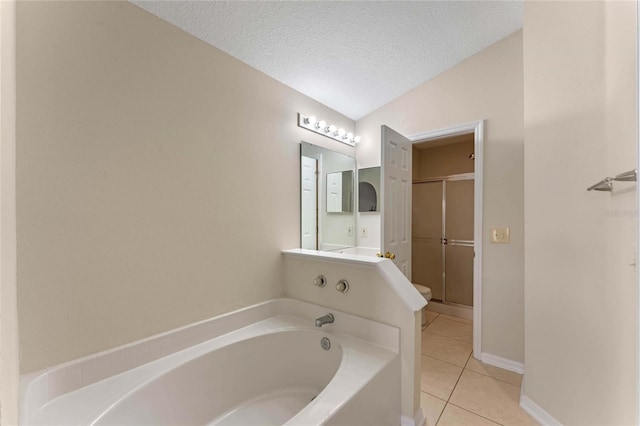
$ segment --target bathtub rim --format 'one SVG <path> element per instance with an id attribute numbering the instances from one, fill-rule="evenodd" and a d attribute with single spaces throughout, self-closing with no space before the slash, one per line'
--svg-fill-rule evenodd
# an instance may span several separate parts
<path id="1" fill-rule="evenodd" d="M 163 376 L 187 364 L 206 356 L 212 352 L 245 341 L 270 335 L 284 333 L 311 332 L 315 334 L 329 336 L 340 345 L 340 358 L 336 370 L 314 400 L 291 417 L 284 425 L 295 424 L 301 419 L 308 419 L 321 420 L 321 425 L 350 404 L 352 397 L 358 393 L 389 364 L 395 361 L 399 363 L 399 353 L 378 346 L 346 334 L 338 332 L 329 332 L 308 326 L 302 327 L 293 323 L 285 328 L 273 328 L 266 332 L 261 331 L 253 332 L 249 338 L 242 338 L 224 344 L 183 361 L 140 382 L 125 392 L 112 399 L 110 403 L 99 412 L 88 417 L 81 423 L 93 426 L 126 399 Z M 312 424 L 308 420 L 302 424 Z M 350 372 L 345 376 L 344 371 Z M 318 411 L 325 414 L 320 416 Z"/>
<path id="2" fill-rule="evenodd" d="M 308 320 L 311 325 L 314 319 L 329 312 L 334 314 L 336 321 L 323 327 L 323 331 L 345 334 L 396 353 L 400 352 L 400 330 L 396 327 L 319 305 L 291 298 L 276 298 L 236 310 L 123 345 L 83 357 L 42 370 L 22 376 L 20 382 L 20 424 L 28 424 L 36 412 L 56 398 L 121 373 L 175 354 L 181 351 L 256 323 L 265 319 L 279 315 L 292 315 Z"/>

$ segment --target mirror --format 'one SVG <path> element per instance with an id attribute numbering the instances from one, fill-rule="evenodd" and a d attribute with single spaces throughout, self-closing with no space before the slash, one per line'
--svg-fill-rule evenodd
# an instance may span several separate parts
<path id="1" fill-rule="evenodd" d="M 347 170 L 340 172 L 327 173 L 327 179 L 326 186 L 327 212 L 332 213 L 353 212 L 353 170 Z"/>
<path id="2" fill-rule="evenodd" d="M 347 155 L 308 143 L 302 141 L 301 148 L 301 247 L 305 249 L 331 251 L 355 246 L 355 178 L 355 159 Z"/>
<path id="3" fill-rule="evenodd" d="M 358 212 L 379 212 L 380 210 L 379 202 L 380 186 L 380 166 L 361 169 L 358 170 L 358 192 L 359 196 L 358 207 Z"/>

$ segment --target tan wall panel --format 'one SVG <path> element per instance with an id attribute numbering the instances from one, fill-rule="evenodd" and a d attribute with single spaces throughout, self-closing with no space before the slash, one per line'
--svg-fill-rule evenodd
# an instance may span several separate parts
<path id="1" fill-rule="evenodd" d="M 297 112 L 313 114 L 352 131 L 355 123 L 127 2 L 19 2 L 17 11 L 18 121 L 17 185 L 18 211 L 18 301 L 23 374 L 281 295 L 283 274 L 282 249 L 299 247 L 299 144 L 301 139 L 354 155 L 353 149 L 295 126 Z"/>
<path id="2" fill-rule="evenodd" d="M 431 147 L 417 150 L 419 155 L 418 166 L 418 170 L 414 174 L 414 179 L 421 179 L 433 177 L 440 177 L 463 173 L 472 173 L 474 170 L 474 161 L 468 157 L 474 152 L 474 138 L 472 133 L 463 137 L 456 137 L 456 139 L 466 139 L 466 141 L 453 144 Z"/>

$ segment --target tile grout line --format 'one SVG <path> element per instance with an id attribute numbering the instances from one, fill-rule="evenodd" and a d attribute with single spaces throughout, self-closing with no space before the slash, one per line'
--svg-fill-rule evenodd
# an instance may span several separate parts
<path id="1" fill-rule="evenodd" d="M 462 318 L 450 316 L 446 314 L 438 314 L 436 318 L 441 316 L 444 315 L 445 317 L 439 319 L 443 319 L 442 320 L 454 322 L 462 324 L 472 325 L 473 321 L 474 320 L 468 320 L 464 318 Z"/>
<path id="2" fill-rule="evenodd" d="M 456 388 L 465 369 L 465 367 L 464 367 L 463 367 L 453 388 L 447 399 L 447 404 L 448 404 Z M 467 358 L 467 363 L 466 361 L 465 366 L 468 362 L 469 358 Z"/>
<path id="3" fill-rule="evenodd" d="M 438 332 L 429 331 L 429 333 L 431 333 L 444 337 L 450 338 L 454 340 L 461 341 L 473 344 L 473 342 L 468 342 L 468 341 L 438 333 Z M 428 327 L 432 324 L 439 318 L 441 314 L 439 314 L 433 320 L 429 322 L 425 328 L 420 331 L 424 333 Z M 456 321 L 452 320 L 448 320 L 444 317 L 443 320 L 463 325 L 467 325 L 472 326 L 472 324 L 469 324 Z"/>
<path id="4" fill-rule="evenodd" d="M 473 370 L 465 367 L 464 369 L 476 374 L 498 381 L 505 384 L 519 388 L 523 386 L 519 386 L 501 379 Z M 499 368 L 501 367 L 497 367 L 495 368 Z M 517 374 L 519 373 L 515 373 L 513 374 Z"/>
<path id="5" fill-rule="evenodd" d="M 464 341 L 466 343 L 471 343 L 468 338 L 459 338 L 453 337 L 449 335 L 443 334 L 436 331 L 435 332 L 430 330 L 425 334 L 432 334 L 444 337 L 447 337 L 456 340 L 460 341 Z M 431 324 L 427 325 L 424 329 L 422 329 L 421 333 L 425 333 Z"/>
<path id="6" fill-rule="evenodd" d="M 431 331 L 428 333 L 436 335 L 443 337 L 446 337 L 454 340 L 466 343 L 473 343 L 466 340 L 465 340 L 458 338 L 453 337 L 442 334 L 435 332 Z M 426 331 L 426 327 L 423 331 L 423 332 Z"/>
<path id="7" fill-rule="evenodd" d="M 421 349 L 421 355 L 447 364 L 461 369 L 460 373 L 457 379 L 455 384 L 445 402 L 445 404 L 433 426 L 437 426 L 448 404 L 450 399 L 453 394 L 464 371 L 468 363 L 469 359 L 473 354 L 473 349 L 467 358 L 463 367 L 453 364 L 449 362 L 438 359 L 424 354 Z M 436 319 L 441 315 L 439 313 L 433 320 L 429 322 L 422 332 L 426 331 L 427 328 L 434 323 Z M 451 340 L 462 341 L 449 336 L 445 336 L 438 333 L 431 333 L 443 337 L 453 339 Z M 438 399 L 443 400 L 432 394 L 424 392 Z M 469 342 L 464 341 L 465 344 Z"/>
<path id="8" fill-rule="evenodd" d="M 437 426 L 438 423 L 444 412 L 446 408 L 450 403 L 451 396 L 452 396 L 456 388 L 468 362 L 469 358 L 472 355 L 470 354 L 465 363 L 465 367 L 463 367 L 457 379 L 455 384 L 448 397 L 442 411 L 439 416 L 437 422 L 436 420 L 435 426 Z"/>
<path id="9" fill-rule="evenodd" d="M 450 402 L 450 400 L 458 385 L 462 375 L 467 368 L 466 368 L 470 359 L 474 355 L 471 353 L 467 359 L 466 363 L 461 372 L 455 385 L 450 394 L 442 411 L 439 416 L 435 426 L 437 425 L 445 410 L 448 405 L 451 405 L 461 409 L 467 412 L 499 425 L 503 426 L 502 423 L 497 422 L 492 419 L 483 416 L 479 414 L 459 406 Z M 473 370 L 468 370 L 471 371 Z"/>
<path id="10" fill-rule="evenodd" d="M 501 426 L 505 426 L 503 424 L 492 419 L 479 414 L 474 412 L 470 410 L 452 403 L 449 403 L 448 401 L 447 405 L 449 405 L 449 404 L 465 411 L 474 415 L 480 417 L 484 419 L 492 422 Z"/>
<path id="11" fill-rule="evenodd" d="M 424 393 L 445 403 L 445 404 L 439 414 L 438 417 L 433 425 L 433 426 L 437 426 L 437 424 L 441 417 L 447 404 L 448 403 L 439 397 L 421 389 L 421 393 Z M 423 408 L 423 412 L 424 412 L 424 408 L 422 407 L 420 408 Z M 426 423 L 425 426 L 427 426 Z"/>
<path id="12" fill-rule="evenodd" d="M 420 355 L 437 361 L 438 361 L 442 362 L 451 366 L 453 366 L 457 368 L 461 368 L 464 372 L 465 367 L 459 366 L 461 365 L 452 364 L 451 362 L 445 361 L 442 360 L 429 355 L 423 354 Z M 472 371 L 471 369 L 470 371 Z M 465 364 L 466 366 L 466 363 Z"/>
<path id="13" fill-rule="evenodd" d="M 503 426 L 503 424 L 487 417 L 455 404 L 450 401 L 461 379 L 462 375 L 466 370 L 499 382 L 509 385 L 521 388 L 521 387 L 490 375 L 481 373 L 468 368 L 469 362 L 473 354 L 473 349 L 469 355 L 468 355 L 463 367 L 451 363 L 423 353 L 421 349 L 421 355 L 434 360 L 443 362 L 448 365 L 456 367 L 461 369 L 455 384 L 445 402 L 445 404 L 440 413 L 434 425 L 437 426 L 445 411 L 448 405 L 451 405 L 464 411 L 496 424 Z M 431 334 L 446 338 L 460 342 L 468 343 L 468 342 L 449 336 L 430 331 Z M 432 324 L 440 315 L 439 313 L 421 332 L 425 332 L 426 328 Z M 421 389 L 421 391 L 433 397 L 442 401 L 440 398 Z"/>
<path id="14" fill-rule="evenodd" d="M 448 405 L 451 405 L 466 412 L 501 426 L 505 426 L 502 423 L 468 409 L 455 404 L 450 401 L 458 385 L 465 370 L 504 384 L 516 387 L 521 389 L 521 385 L 519 386 L 502 379 L 492 376 L 485 372 L 479 372 L 469 368 L 469 362 L 473 356 L 473 349 L 469 355 L 463 367 L 434 357 L 423 353 L 421 349 L 421 356 L 424 356 L 433 360 L 440 361 L 448 365 L 453 366 L 458 368 L 462 368 L 456 382 L 447 398 L 443 407 L 434 425 L 437 426 L 443 415 Z M 460 342 L 468 343 L 467 341 L 458 339 L 435 332 L 429 331 L 429 333 L 435 335 Z M 440 317 L 440 313 L 422 330 L 423 334 L 429 326 L 434 323 L 436 319 Z M 442 399 L 421 389 L 422 392 L 442 401 Z M 482 361 L 477 361 L 483 365 Z M 441 319 L 446 320 L 446 318 Z"/>
<path id="15" fill-rule="evenodd" d="M 447 315 L 447 317 L 445 318 L 441 318 L 441 319 L 458 323 L 472 325 L 473 320 L 469 320 L 465 318 L 460 318 L 445 314 L 438 314 L 438 316 L 443 315 Z"/>

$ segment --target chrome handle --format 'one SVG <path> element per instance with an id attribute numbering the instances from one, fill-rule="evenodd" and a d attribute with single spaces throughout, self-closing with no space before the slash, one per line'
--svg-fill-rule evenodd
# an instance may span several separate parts
<path id="1" fill-rule="evenodd" d="M 335 285 L 336 290 L 342 293 L 346 293 L 349 289 L 349 285 L 347 280 L 342 279 Z"/>
<path id="2" fill-rule="evenodd" d="M 325 287 L 327 282 L 326 278 L 322 275 L 318 275 L 313 281 L 313 284 L 316 286 L 321 287 Z"/>

